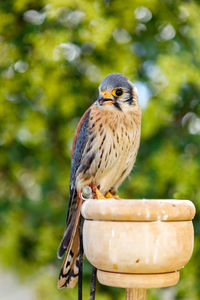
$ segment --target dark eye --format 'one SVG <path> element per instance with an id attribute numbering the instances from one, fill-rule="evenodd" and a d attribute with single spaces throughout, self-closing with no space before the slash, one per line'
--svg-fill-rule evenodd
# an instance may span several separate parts
<path id="1" fill-rule="evenodd" d="M 114 93 L 113 94 L 118 97 L 122 95 L 123 93 L 122 89 L 117 89 L 113 91 Z"/>

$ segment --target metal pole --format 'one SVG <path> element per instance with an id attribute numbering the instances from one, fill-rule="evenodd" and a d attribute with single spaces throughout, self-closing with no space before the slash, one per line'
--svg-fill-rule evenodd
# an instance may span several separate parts
<path id="1" fill-rule="evenodd" d="M 80 240 L 80 244 L 79 261 L 79 271 L 78 288 L 78 300 L 82 300 L 82 273 L 83 257 L 83 243 L 82 234 L 83 222 L 83 218 L 84 217 L 80 216 L 79 233 Z"/>

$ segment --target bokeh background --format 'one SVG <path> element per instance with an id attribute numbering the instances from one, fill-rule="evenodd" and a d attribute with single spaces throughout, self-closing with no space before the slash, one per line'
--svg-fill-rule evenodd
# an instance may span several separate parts
<path id="1" fill-rule="evenodd" d="M 57 279 L 61 263 L 55 256 L 64 228 L 68 196 L 72 138 L 79 119 L 88 106 L 95 100 L 98 86 L 103 77 L 112 72 L 121 72 L 130 78 L 138 88 L 139 100 L 143 111 L 141 144 L 135 168 L 120 190 L 121 197 L 136 198 L 171 198 L 192 200 L 196 206 L 197 214 L 194 222 L 195 230 L 195 247 L 193 256 L 189 264 L 181 272 L 181 280 L 176 287 L 149 291 L 149 300 L 200 299 L 200 270 L 199 241 L 200 229 L 199 219 L 200 203 L 200 6 L 199 1 L 154 0 L 106 0 L 102 1 L 80 0 L 5 0 L 0 2 L 0 206 L 0 299 L 45 300 L 77 299 L 77 289 L 57 291 Z M 96 300 L 120 300 L 125 298 L 123 290 L 98 285 Z M 89 299 L 89 290 L 91 266 L 85 260 L 84 269 L 84 299 Z"/>

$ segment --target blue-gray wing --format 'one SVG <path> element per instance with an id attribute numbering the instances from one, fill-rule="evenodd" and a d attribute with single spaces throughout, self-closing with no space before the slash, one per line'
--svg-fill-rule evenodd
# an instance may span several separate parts
<path id="1" fill-rule="evenodd" d="M 75 223 L 77 207 L 77 193 L 75 184 L 76 180 L 76 173 L 80 165 L 82 158 L 83 153 L 88 139 L 89 131 L 89 121 L 90 111 L 90 107 L 84 114 L 79 123 L 76 130 L 73 143 L 72 152 L 72 157 L 70 177 L 70 185 L 69 196 L 70 196 L 66 221 L 66 229 L 62 240 L 58 250 L 58 257 L 61 258 L 66 250 L 70 240 L 71 236 Z"/>

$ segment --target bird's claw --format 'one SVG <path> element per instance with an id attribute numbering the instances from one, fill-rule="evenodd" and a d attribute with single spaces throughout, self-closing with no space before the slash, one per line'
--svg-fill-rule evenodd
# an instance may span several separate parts
<path id="1" fill-rule="evenodd" d="M 106 200 L 107 199 L 111 198 L 119 200 L 121 199 L 118 195 L 114 195 L 110 192 L 107 192 L 105 196 Z"/>
<path id="2" fill-rule="evenodd" d="M 100 192 L 98 188 L 96 188 L 95 195 L 96 193 L 95 197 L 96 195 L 96 199 L 106 199 L 106 197 Z"/>
<path id="3" fill-rule="evenodd" d="M 93 184 L 88 185 L 90 186 L 85 186 L 80 193 L 80 197 L 84 200 L 93 198 L 94 199 L 108 199 L 110 198 L 120 200 L 120 197 L 117 195 L 113 195 L 111 191 L 107 192 L 105 196 L 101 193 L 97 185 Z"/>

